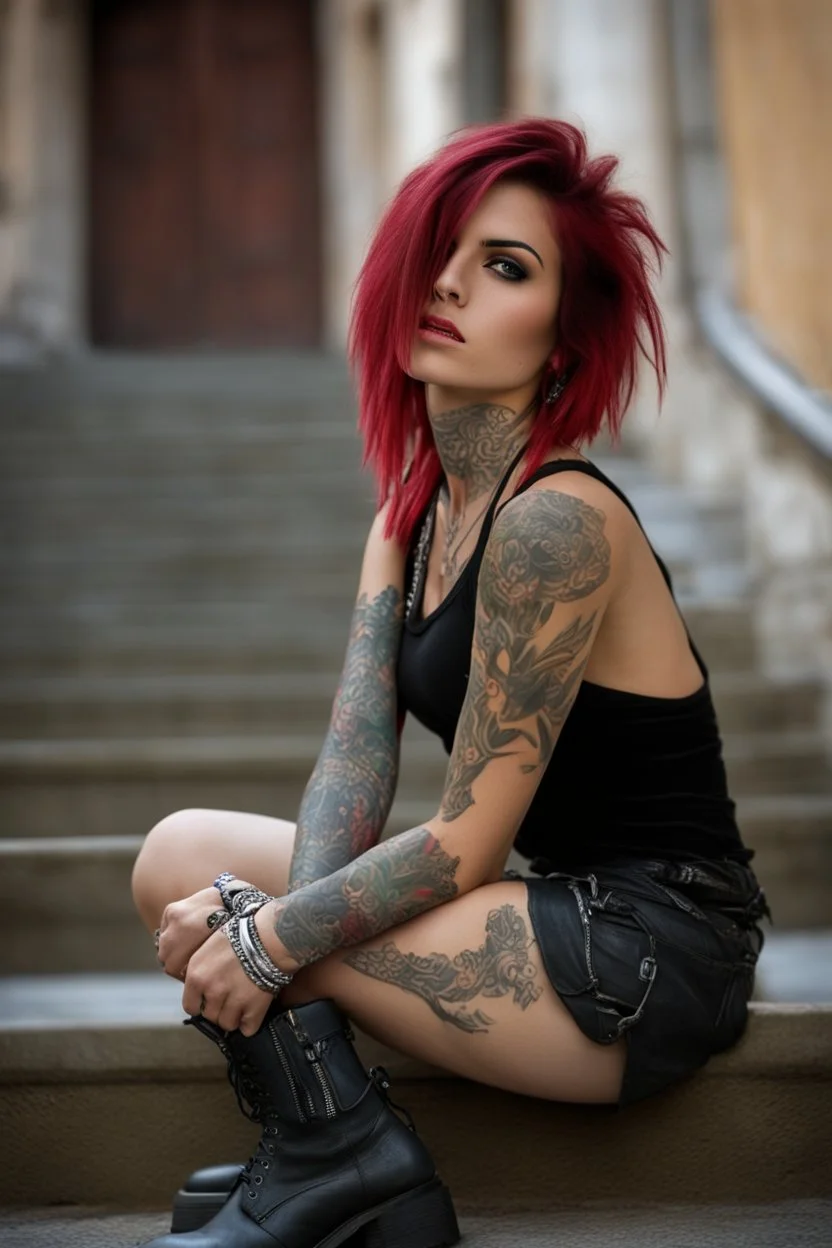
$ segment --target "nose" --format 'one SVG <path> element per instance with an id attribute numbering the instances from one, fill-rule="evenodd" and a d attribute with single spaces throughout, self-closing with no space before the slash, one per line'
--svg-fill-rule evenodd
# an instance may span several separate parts
<path id="1" fill-rule="evenodd" d="M 451 301 L 460 306 L 464 301 L 463 285 L 458 266 L 454 266 L 454 259 L 450 259 L 435 281 L 433 291 L 436 298 L 443 302 Z"/>

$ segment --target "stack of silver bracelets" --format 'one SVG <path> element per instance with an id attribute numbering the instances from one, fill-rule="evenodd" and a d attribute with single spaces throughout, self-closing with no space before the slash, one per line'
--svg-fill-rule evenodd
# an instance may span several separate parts
<path id="1" fill-rule="evenodd" d="M 246 975 L 259 988 L 275 996 L 292 981 L 292 976 L 280 970 L 272 960 L 263 943 L 255 924 L 254 917 L 257 911 L 273 898 L 253 886 L 243 885 L 233 889 L 228 886 L 237 878 L 229 872 L 222 872 L 212 884 L 220 894 L 227 916 L 215 925 L 222 927 Z"/>

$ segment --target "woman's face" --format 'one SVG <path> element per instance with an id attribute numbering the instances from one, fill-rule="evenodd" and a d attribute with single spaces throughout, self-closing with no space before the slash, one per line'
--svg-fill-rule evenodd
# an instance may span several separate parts
<path id="1" fill-rule="evenodd" d="M 551 205 L 538 190 L 520 183 L 500 182 L 490 189 L 459 231 L 414 337 L 409 374 L 431 388 L 438 387 L 451 402 L 480 401 L 485 397 L 512 407 L 525 406 L 533 397 L 555 342 L 555 324 L 560 292 L 560 257 L 552 226 Z M 441 397 L 436 390 L 428 399 Z"/>

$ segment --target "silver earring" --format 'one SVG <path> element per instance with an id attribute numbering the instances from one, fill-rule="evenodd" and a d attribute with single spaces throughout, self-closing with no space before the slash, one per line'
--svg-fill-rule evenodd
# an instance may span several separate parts
<path id="1" fill-rule="evenodd" d="M 553 404 L 561 395 L 565 387 L 566 382 L 563 375 L 555 374 L 552 378 L 545 393 L 545 401 L 547 405 Z"/>

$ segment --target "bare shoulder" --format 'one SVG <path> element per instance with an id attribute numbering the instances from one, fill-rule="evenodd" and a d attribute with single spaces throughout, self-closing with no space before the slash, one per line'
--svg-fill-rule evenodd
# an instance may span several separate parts
<path id="1" fill-rule="evenodd" d="M 371 525 L 364 549 L 359 592 L 373 597 L 390 588 L 398 599 L 402 597 L 406 554 L 404 547 L 393 538 L 385 537 L 385 528 L 390 506 L 388 502 L 376 514 Z"/>

